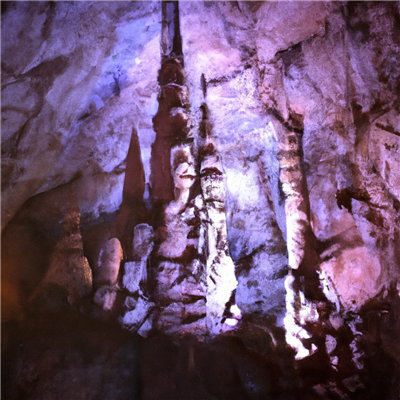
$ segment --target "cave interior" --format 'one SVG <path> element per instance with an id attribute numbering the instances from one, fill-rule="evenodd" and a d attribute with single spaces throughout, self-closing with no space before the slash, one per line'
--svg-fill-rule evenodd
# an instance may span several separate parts
<path id="1" fill-rule="evenodd" d="M 1 1 L 1 303 L 2 397 L 6 400 L 265 400 L 378 400 L 400 400 L 400 2 L 326 1 L 93 1 L 59 2 Z"/>

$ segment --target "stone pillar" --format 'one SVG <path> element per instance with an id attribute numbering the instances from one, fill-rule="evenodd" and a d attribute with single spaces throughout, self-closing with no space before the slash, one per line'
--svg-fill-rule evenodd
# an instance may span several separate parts
<path id="1" fill-rule="evenodd" d="M 225 204 L 225 190 L 223 170 L 221 161 L 212 142 L 208 139 L 203 147 L 201 152 L 202 156 L 200 172 L 201 176 L 201 183 L 203 202 L 204 206 L 203 211 L 202 225 L 204 238 L 204 253 L 206 257 L 207 301 L 207 328 L 210 333 L 217 334 L 223 329 L 223 322 L 225 311 L 230 308 L 229 302 L 234 291 L 237 285 L 237 281 L 235 275 L 235 266 L 229 254 L 226 225 Z"/>
<path id="2" fill-rule="evenodd" d="M 118 288 L 116 287 L 121 263 L 123 257 L 123 253 L 120 241 L 116 238 L 112 238 L 106 243 L 100 251 L 98 261 L 98 272 L 97 283 L 102 286 L 96 291 L 94 298 L 94 302 L 106 311 L 111 311 L 114 305 L 117 295 Z"/>
<path id="3" fill-rule="evenodd" d="M 317 272 L 320 261 L 314 246 L 316 241 L 310 225 L 310 211 L 307 185 L 302 163 L 302 145 L 301 141 L 302 127 L 292 127 L 289 123 L 275 121 L 274 125 L 277 132 L 279 151 L 278 155 L 280 171 L 279 178 L 285 200 L 285 206 L 288 260 L 290 269 L 285 281 L 286 295 L 286 315 L 284 319 L 284 324 L 286 332 L 286 341 L 296 352 L 295 359 L 301 359 L 314 353 L 318 349 L 313 343 L 309 349 L 304 346 L 302 340 L 313 337 L 305 328 L 307 323 L 317 323 L 320 317 L 317 310 L 318 301 L 326 300 L 319 287 L 319 277 Z M 300 121 L 290 120 L 294 125 Z"/>
<path id="4" fill-rule="evenodd" d="M 123 280 L 123 287 L 128 290 L 132 294 L 139 291 L 147 293 L 147 269 L 148 257 L 149 257 L 154 245 L 154 233 L 152 227 L 146 224 L 139 224 L 134 228 L 133 245 L 133 256 L 134 260 L 125 262 Z"/>
<path id="5" fill-rule="evenodd" d="M 63 236 L 57 244 L 51 258 L 49 267 L 42 281 L 32 295 L 30 299 L 31 305 L 36 308 L 41 308 L 45 310 L 55 310 L 70 305 L 77 306 L 82 298 L 90 294 L 92 289 L 92 271 L 86 258 L 83 252 L 83 243 L 79 225 L 80 223 L 80 215 L 78 206 L 68 205 L 62 222 L 63 232 Z"/>

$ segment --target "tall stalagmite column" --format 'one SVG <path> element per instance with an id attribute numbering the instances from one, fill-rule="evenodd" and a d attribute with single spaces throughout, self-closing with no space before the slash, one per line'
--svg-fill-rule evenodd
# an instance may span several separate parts
<path id="1" fill-rule="evenodd" d="M 203 201 L 202 220 L 202 228 L 204 248 L 198 250 L 204 252 L 206 265 L 207 287 L 207 328 L 210 333 L 219 333 L 223 328 L 223 317 L 233 301 L 232 297 L 237 286 L 237 282 L 235 274 L 235 266 L 229 254 L 225 210 L 225 189 L 223 168 L 220 157 L 208 132 L 209 125 L 207 119 L 206 107 L 203 105 L 205 117 L 203 121 L 204 132 L 203 133 L 202 144 L 199 151 L 201 184 Z M 235 323 L 235 319 L 228 319 L 228 323 Z"/>
<path id="2" fill-rule="evenodd" d="M 187 138 L 188 131 L 186 110 L 188 107 L 187 88 L 184 84 L 184 78 L 182 48 L 179 27 L 179 15 L 178 2 L 168 2 L 162 2 L 162 35 L 161 40 L 162 62 L 159 77 L 159 83 L 161 87 L 159 97 L 159 109 L 153 120 L 154 129 L 156 133 L 156 138 L 152 147 L 151 160 L 151 192 L 153 204 L 162 205 L 174 199 L 174 184 L 171 169 L 171 148 L 184 142 Z"/>
<path id="3" fill-rule="evenodd" d="M 289 122 L 275 121 L 275 127 L 278 133 L 279 143 L 279 160 L 280 172 L 279 179 L 285 198 L 285 209 L 287 233 L 287 244 L 289 267 L 289 274 L 285 280 L 286 296 L 286 314 L 284 321 L 286 332 L 286 342 L 297 351 L 296 359 L 301 359 L 310 355 L 317 349 L 314 343 L 310 348 L 306 348 L 303 343 L 303 339 L 310 339 L 311 335 L 305 328 L 307 324 L 317 323 L 319 319 L 317 308 L 318 301 L 325 299 L 319 287 L 319 279 L 317 271 L 320 261 L 315 248 L 315 238 L 310 225 L 310 210 L 307 186 L 302 163 L 302 121 L 292 117 Z"/>
<path id="4" fill-rule="evenodd" d="M 159 98 L 159 109 L 153 120 L 156 138 L 152 148 L 151 171 L 151 192 L 155 217 L 153 223 L 156 233 L 156 244 L 152 259 L 152 279 L 154 283 L 153 295 L 156 306 L 154 321 L 155 328 L 170 333 L 190 333 L 198 335 L 215 334 L 223 330 L 226 310 L 232 297 L 237 284 L 234 265 L 228 251 L 225 210 L 225 192 L 222 166 L 215 147 L 208 133 L 204 128 L 208 124 L 206 115 L 200 127 L 200 134 L 190 126 L 190 109 L 188 99 L 188 90 L 185 84 L 184 65 L 179 27 L 179 10 L 177 2 L 163 2 L 162 44 L 162 62 L 159 78 L 161 88 Z"/>

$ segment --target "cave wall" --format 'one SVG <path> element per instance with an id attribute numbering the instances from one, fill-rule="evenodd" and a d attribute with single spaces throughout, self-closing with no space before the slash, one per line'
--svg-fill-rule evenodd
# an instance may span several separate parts
<path id="1" fill-rule="evenodd" d="M 70 398 L 69 391 L 90 398 L 267 398 L 395 399 L 400 387 L 400 352 L 397 337 L 400 324 L 400 115 L 400 2 L 143 2 L 2 2 L 2 120 L 1 124 L 2 180 L 2 321 L 7 332 L 2 349 L 9 367 L 6 390 L 10 398 Z M 105 329 L 105 345 L 91 339 Z M 69 386 L 59 383 L 59 376 L 68 376 Z M 107 383 L 105 374 L 121 384 Z M 101 394 L 99 382 L 106 382 Z"/>
<path id="2" fill-rule="evenodd" d="M 43 270 L 32 275 L 29 269 L 30 260 L 17 261 L 15 254 L 29 250 L 29 244 L 21 240 L 15 251 L 9 243 L 20 228 L 29 233 L 37 225 L 52 247 L 52 243 L 59 235 L 59 222 L 63 217 L 62 205 L 70 202 L 78 205 L 83 219 L 88 227 L 101 223 L 99 228 L 84 231 L 85 248 L 92 265 L 97 263 L 97 253 L 110 235 L 109 216 L 119 208 L 122 199 L 127 154 L 133 127 L 137 128 L 142 146 L 141 156 L 148 176 L 151 143 L 155 136 L 151 120 L 157 109 L 160 29 L 160 6 L 159 2 L 117 3 L 29 3 L 7 2 L 2 4 L 2 220 L 4 242 L 2 277 L 5 285 L 18 285 L 22 281 L 29 281 L 36 274 L 43 275 Z M 27 210 L 27 216 L 18 218 L 28 220 L 23 229 L 8 223 L 19 211 Z M 36 253 L 42 254 L 42 250 L 36 246 Z M 46 264 L 38 263 L 45 270 Z M 5 301 L 3 311 L 7 309 Z"/>
<path id="3" fill-rule="evenodd" d="M 3 192 L 2 223 L 5 227 L 24 202 L 32 196 L 77 181 L 81 213 L 95 219 L 102 213 L 115 211 L 121 202 L 125 163 L 132 127 L 138 127 L 143 144 L 142 157 L 145 163 L 149 156 L 145 150 L 151 144 L 153 132 L 151 118 L 157 110 L 157 74 L 159 66 L 160 4 L 146 2 L 129 5 L 125 3 L 49 3 L 41 2 L 33 4 L 9 2 L 3 5 L 2 26 L 3 37 L 2 44 L 2 97 L 3 117 L 2 132 Z M 89 191 L 90 182 L 94 183 Z"/>
<path id="4" fill-rule="evenodd" d="M 319 279 L 327 297 L 339 310 L 356 311 L 377 294 L 399 289 L 399 148 L 400 140 L 399 109 L 399 3 L 273 2 L 180 2 L 179 21 L 187 96 L 188 130 L 195 133 L 205 121 L 201 105 L 206 102 L 211 138 L 221 158 L 224 175 L 228 245 L 237 273 L 236 302 L 244 313 L 276 316 L 280 325 L 287 308 L 285 282 L 289 269 L 301 267 L 299 274 L 311 282 Z M 149 212 L 155 184 L 151 179 L 151 163 L 160 156 L 151 152 L 156 143 L 157 119 L 163 107 L 158 94 L 163 84 L 159 75 L 163 53 L 160 2 L 107 2 L 43 3 L 6 2 L 2 4 L 2 272 L 3 315 L 6 319 L 19 314 L 52 263 L 50 255 L 63 234 L 60 224 L 69 206 L 79 208 L 83 250 L 93 272 L 94 289 L 100 277 L 99 253 L 111 236 L 132 236 L 135 224 L 152 221 Z"/>

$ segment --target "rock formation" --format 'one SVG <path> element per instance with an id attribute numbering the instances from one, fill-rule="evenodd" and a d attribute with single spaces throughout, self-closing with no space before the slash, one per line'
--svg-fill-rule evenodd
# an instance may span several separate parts
<path id="1" fill-rule="evenodd" d="M 138 224 L 134 232 L 133 256 L 136 260 L 126 262 L 124 268 L 123 287 L 136 296 L 126 298 L 125 305 L 127 311 L 122 320 L 123 327 L 129 325 L 138 329 L 145 320 L 153 320 L 154 329 L 171 333 L 190 333 L 202 336 L 221 332 L 229 304 L 237 284 L 234 264 L 229 255 L 225 210 L 225 187 L 221 162 L 210 136 L 209 123 L 205 114 L 202 122 L 197 128 L 190 124 L 190 105 L 188 101 L 179 24 L 179 10 L 177 2 L 165 2 L 162 6 L 163 19 L 161 41 L 162 59 L 159 77 L 160 86 L 159 109 L 153 120 L 156 137 L 152 147 L 151 170 L 151 197 L 153 212 L 153 225 L 156 232 L 156 247 L 147 265 L 152 248 L 147 246 L 142 257 L 134 249 L 150 235 L 140 235 L 143 231 Z M 121 207 L 119 218 L 128 218 Z M 130 190 L 126 180 L 124 193 Z M 230 319 L 231 324 L 236 324 L 236 319 Z M 136 160 L 141 156 L 136 151 Z M 148 315 L 154 306 L 153 315 Z M 139 179 L 130 183 L 136 185 Z"/>
<path id="2" fill-rule="evenodd" d="M 32 356 L 17 347 L 17 338 L 34 350 L 41 320 L 51 325 L 51 320 L 81 321 L 70 330 L 110 330 L 129 342 L 138 336 L 143 357 L 158 362 L 143 361 L 140 392 L 145 399 L 186 398 L 250 398 L 395 399 L 400 388 L 400 352 L 397 339 L 400 317 L 400 100 L 400 2 L 216 2 L 66 2 L 46 3 L 2 2 L 2 318 L 7 335 L 3 346 L 16 377 L 7 387 L 9 398 L 58 398 L 54 392 L 44 394 L 51 356 Z M 74 397 L 101 398 L 95 389 L 88 395 L 78 384 Z M 23 357 L 43 371 L 35 378 L 23 362 Z M 209 374 L 220 366 L 225 370 L 219 384 Z M 152 370 L 157 372 L 157 384 L 152 386 Z M 82 368 L 82 363 L 68 359 L 75 366 Z"/>
<path id="3" fill-rule="evenodd" d="M 83 252 L 83 243 L 79 225 L 80 219 L 79 210 L 73 206 L 69 206 L 65 212 L 65 216 L 62 222 L 63 231 L 63 236 L 57 244 L 55 249 L 51 257 L 49 267 L 42 281 L 33 293 L 30 300 L 31 306 L 36 309 L 59 308 L 69 304 L 76 306 L 82 298 L 90 294 L 92 289 L 92 271 L 86 258 Z"/>

